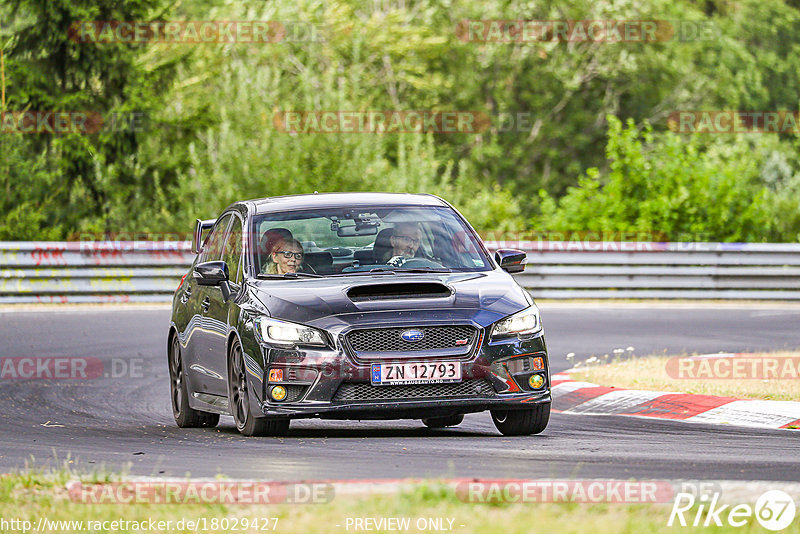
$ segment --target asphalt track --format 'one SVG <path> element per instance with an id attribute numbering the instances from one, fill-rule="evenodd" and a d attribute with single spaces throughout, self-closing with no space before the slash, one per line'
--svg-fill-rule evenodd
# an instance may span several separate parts
<path id="1" fill-rule="evenodd" d="M 621 417 L 553 414 L 548 430 L 536 437 L 505 438 L 495 430 L 488 413 L 468 415 L 459 427 L 437 431 L 424 428 L 419 421 L 360 422 L 307 420 L 294 422 L 287 438 L 243 438 L 236 432 L 230 417 L 223 418 L 218 429 L 178 429 L 171 418 L 164 348 L 169 311 L 164 308 L 75 308 L 58 311 L 0 311 L 0 357 L 43 356 L 84 356 L 141 363 L 143 369 L 133 377 L 86 380 L 0 380 L 0 472 L 32 466 L 58 466 L 66 461 L 78 469 L 103 468 L 149 476 L 213 476 L 220 473 L 236 478 L 275 480 L 425 477 L 618 478 L 800 481 L 800 434 L 789 431 L 751 429 Z M 795 349 L 800 347 L 800 306 L 713 307 L 628 305 L 576 305 L 544 304 L 542 310 L 554 372 L 569 367 L 564 355 L 572 351 L 580 358 L 633 346 L 637 354 Z"/>

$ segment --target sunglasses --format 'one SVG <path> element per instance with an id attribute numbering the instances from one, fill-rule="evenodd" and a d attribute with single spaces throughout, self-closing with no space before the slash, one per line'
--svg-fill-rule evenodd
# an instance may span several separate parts
<path id="1" fill-rule="evenodd" d="M 282 251 L 275 251 L 274 254 L 282 254 L 286 259 L 290 259 L 293 257 L 299 260 L 302 260 L 304 256 L 304 253 L 300 252 Z"/>

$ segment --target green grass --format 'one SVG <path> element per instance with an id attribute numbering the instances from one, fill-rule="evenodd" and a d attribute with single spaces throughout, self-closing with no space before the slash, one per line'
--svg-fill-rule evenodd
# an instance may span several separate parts
<path id="1" fill-rule="evenodd" d="M 239 529 L 235 532 L 266 532 L 260 528 L 265 525 L 273 527 L 277 518 L 277 531 L 303 533 L 356 532 L 352 525 L 347 529 L 347 518 L 411 518 L 411 527 L 407 532 L 419 532 L 414 523 L 420 518 L 435 518 L 452 519 L 453 532 L 466 534 L 547 532 L 574 533 L 592 532 L 599 534 L 658 532 L 701 532 L 709 529 L 701 527 L 667 527 L 671 503 L 654 505 L 555 503 L 518 504 L 514 503 L 476 504 L 462 502 L 450 487 L 436 481 L 418 483 L 400 493 L 337 497 L 327 504 L 288 505 L 158 504 L 88 504 L 71 501 L 65 485 L 70 481 L 80 480 L 85 483 L 119 481 L 120 477 L 107 472 L 82 474 L 70 470 L 50 472 L 28 470 L 18 473 L 0 476 L 0 517 L 5 520 L 18 519 L 30 521 L 35 525 L 41 516 L 50 520 L 95 521 L 127 520 L 132 521 L 172 521 L 173 525 L 180 519 L 205 520 L 209 526 L 214 518 L 243 519 L 265 518 L 256 528 Z M 717 532 L 751 533 L 764 531 L 753 519 L 743 528 L 726 527 L 713 529 Z M 800 521 L 796 520 L 786 532 L 800 533 Z M 173 528 L 155 531 L 174 532 L 190 532 L 188 528 L 178 529 Z M 121 528 L 118 532 L 129 532 L 134 530 Z M 0 532 L 9 532 L 13 530 L 0 528 Z M 226 531 L 218 527 L 215 532 Z"/>
<path id="2" fill-rule="evenodd" d="M 590 365 L 571 375 L 574 380 L 591 382 L 599 385 L 630 389 L 676 392 L 741 398 L 747 399 L 800 401 L 800 379 L 794 378 L 750 379 L 722 379 L 705 377 L 700 379 L 674 378 L 667 373 L 667 363 L 671 357 L 653 356 L 649 357 L 614 361 L 604 365 Z M 777 352 L 773 353 L 754 354 L 753 357 L 789 358 L 798 356 L 798 352 Z"/>

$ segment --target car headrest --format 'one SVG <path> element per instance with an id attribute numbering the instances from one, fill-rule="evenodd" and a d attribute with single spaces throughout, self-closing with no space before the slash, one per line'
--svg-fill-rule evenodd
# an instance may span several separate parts
<path id="1" fill-rule="evenodd" d="M 258 254 L 269 255 L 276 244 L 283 239 L 288 238 L 293 238 L 291 232 L 285 228 L 273 228 L 266 231 L 260 238 Z"/>
<path id="2" fill-rule="evenodd" d="M 391 257 L 392 251 L 393 249 L 390 240 L 393 233 L 393 228 L 386 228 L 379 232 L 376 237 L 373 249 L 373 253 L 374 263 L 386 263 Z"/>

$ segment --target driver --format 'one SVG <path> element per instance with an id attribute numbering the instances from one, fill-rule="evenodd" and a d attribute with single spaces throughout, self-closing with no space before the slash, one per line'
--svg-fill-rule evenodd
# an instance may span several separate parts
<path id="1" fill-rule="evenodd" d="M 410 259 L 415 257 L 421 244 L 422 233 L 418 224 L 414 223 L 399 223 L 394 226 L 392 235 L 390 238 L 390 243 L 392 247 L 392 256 L 387 262 L 387 264 L 396 267 L 400 267 Z"/>

